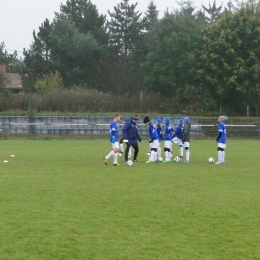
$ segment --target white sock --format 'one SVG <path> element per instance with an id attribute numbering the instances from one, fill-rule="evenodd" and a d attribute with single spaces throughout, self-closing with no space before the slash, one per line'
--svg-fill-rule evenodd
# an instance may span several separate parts
<path id="1" fill-rule="evenodd" d="M 220 151 L 218 151 L 218 162 L 221 163 L 222 159 L 222 152 Z"/>
<path id="2" fill-rule="evenodd" d="M 159 146 L 157 150 L 157 153 L 158 157 L 161 157 L 161 147 Z"/>
<path id="3" fill-rule="evenodd" d="M 169 152 L 167 151 L 165 151 L 165 160 L 168 160 L 168 156 Z"/>
<path id="4" fill-rule="evenodd" d="M 186 160 L 189 161 L 190 157 L 190 150 L 186 150 Z"/>
<path id="5" fill-rule="evenodd" d="M 131 146 L 129 149 L 128 156 L 131 157 Z"/>
<path id="6" fill-rule="evenodd" d="M 223 151 L 222 154 L 222 163 L 226 162 L 225 161 L 225 151 Z"/>
<path id="7" fill-rule="evenodd" d="M 156 161 L 157 161 L 157 152 L 154 152 L 154 155 L 153 160 Z"/>
<path id="8" fill-rule="evenodd" d="M 123 144 L 123 143 L 118 146 L 120 146 L 120 150 L 123 151 L 124 151 Z"/>
<path id="9" fill-rule="evenodd" d="M 166 160 L 171 161 L 172 153 L 170 152 L 168 152 L 168 159 Z"/>
<path id="10" fill-rule="evenodd" d="M 180 146 L 180 156 L 183 157 L 183 146 Z"/>
<path id="11" fill-rule="evenodd" d="M 104 158 L 108 160 L 113 154 L 114 156 L 114 151 L 113 150 Z"/>
<path id="12" fill-rule="evenodd" d="M 154 155 L 155 153 L 152 149 L 150 156 L 150 161 L 156 161 L 154 159 Z"/>
<path id="13" fill-rule="evenodd" d="M 113 156 L 114 160 L 114 164 L 117 164 L 118 153 L 114 153 Z"/>

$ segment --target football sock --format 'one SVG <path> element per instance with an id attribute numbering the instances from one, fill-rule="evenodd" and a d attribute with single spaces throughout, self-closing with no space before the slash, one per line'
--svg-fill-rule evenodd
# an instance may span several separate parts
<path id="1" fill-rule="evenodd" d="M 183 146 L 180 146 L 180 156 L 183 157 Z"/>
<path id="2" fill-rule="evenodd" d="M 186 150 L 186 160 L 189 161 L 190 157 L 190 150 Z"/>
<path id="3" fill-rule="evenodd" d="M 155 153 L 152 149 L 150 157 L 150 161 L 156 161 L 154 159 L 155 157 Z"/>
<path id="4" fill-rule="evenodd" d="M 153 161 L 157 161 L 157 154 L 159 153 L 155 152 L 154 153 Z"/>
<path id="5" fill-rule="evenodd" d="M 161 157 L 161 147 L 159 146 L 157 150 L 157 153 L 158 157 Z"/>
<path id="6" fill-rule="evenodd" d="M 226 162 L 225 161 L 225 151 L 223 151 L 222 154 L 222 163 Z"/>
<path id="7" fill-rule="evenodd" d="M 168 159 L 166 160 L 170 161 L 171 159 L 172 153 L 170 152 L 168 152 Z"/>
<path id="8" fill-rule="evenodd" d="M 131 157 L 131 146 L 129 149 L 128 156 Z"/>
<path id="9" fill-rule="evenodd" d="M 114 160 L 114 164 L 117 164 L 118 153 L 114 153 L 113 156 Z"/>
<path id="10" fill-rule="evenodd" d="M 157 160 L 157 152 L 153 151 L 153 155 L 152 159 L 155 163 Z"/>
<path id="11" fill-rule="evenodd" d="M 113 154 L 114 156 L 114 151 L 113 150 L 104 158 L 108 160 Z"/>
<path id="12" fill-rule="evenodd" d="M 121 151 L 124 151 L 123 144 L 123 143 L 119 145 Z"/>
<path id="13" fill-rule="evenodd" d="M 167 151 L 165 151 L 165 160 L 169 161 L 167 160 L 169 160 L 168 157 L 169 152 Z"/>
<path id="14" fill-rule="evenodd" d="M 220 151 L 218 151 L 218 162 L 221 163 L 222 161 L 222 152 Z"/>

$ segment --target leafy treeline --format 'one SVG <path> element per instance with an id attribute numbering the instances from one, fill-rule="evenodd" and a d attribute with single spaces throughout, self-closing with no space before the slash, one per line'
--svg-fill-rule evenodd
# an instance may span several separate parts
<path id="1" fill-rule="evenodd" d="M 63 88 L 72 88 L 79 87 L 114 94 L 128 95 L 132 99 L 142 91 L 145 100 L 147 93 L 158 93 L 174 107 L 177 113 L 192 108 L 201 113 L 221 111 L 230 115 L 239 114 L 245 114 L 246 104 L 255 108 L 255 115 L 259 116 L 260 90 L 259 80 L 260 74 L 260 12 L 258 4 L 252 0 L 242 4 L 237 1 L 235 6 L 231 1 L 226 7 L 217 6 L 215 2 L 207 7 L 202 5 L 201 10 L 196 9 L 191 1 L 181 2 L 178 9 L 171 11 L 167 10 L 161 19 L 154 1 L 150 2 L 144 15 L 138 11 L 138 4 L 130 4 L 128 0 L 123 0 L 108 12 L 108 16 L 99 14 L 96 6 L 89 0 L 67 0 L 66 4 L 61 4 L 60 11 L 55 13 L 55 17 L 52 22 L 47 19 L 41 24 L 37 33 L 33 31 L 33 42 L 29 49 L 24 50 L 24 58 L 19 65 L 19 72 L 22 76 L 23 86 L 29 91 L 45 91 Z"/>

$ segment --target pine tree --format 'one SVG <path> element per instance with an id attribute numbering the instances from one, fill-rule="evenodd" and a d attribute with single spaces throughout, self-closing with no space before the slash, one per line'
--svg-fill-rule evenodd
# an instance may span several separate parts
<path id="1" fill-rule="evenodd" d="M 63 14 L 73 21 L 81 33 L 91 33 L 100 45 L 107 44 L 108 40 L 108 36 L 106 32 L 106 15 L 99 15 L 96 5 L 92 4 L 91 0 L 67 0 L 65 5 L 61 4 L 60 8 L 61 14 Z M 56 13 L 56 17 L 60 14 Z"/>
<path id="2" fill-rule="evenodd" d="M 108 26 L 110 35 L 110 45 L 117 47 L 119 54 L 123 55 L 128 56 L 132 55 L 135 51 L 143 29 L 144 29 L 144 22 L 141 18 L 142 13 L 136 10 L 137 3 L 129 5 L 129 0 L 123 0 L 121 3 L 117 4 L 117 7 L 114 7 L 114 11 L 113 13 L 109 11 L 108 12 L 112 20 L 108 22 Z"/>
<path id="3" fill-rule="evenodd" d="M 159 11 L 157 11 L 157 9 L 156 5 L 155 5 L 153 0 L 151 0 L 148 6 L 148 10 L 145 13 L 145 23 L 146 29 L 147 31 L 151 31 L 151 30 L 159 21 L 158 17 L 159 15 Z"/>
<path id="4" fill-rule="evenodd" d="M 217 21 L 220 17 L 221 13 L 222 5 L 218 7 L 216 7 L 216 0 L 214 0 L 212 7 L 210 3 L 209 4 L 209 8 L 206 8 L 203 4 L 202 6 L 203 10 L 207 12 L 208 16 L 206 18 L 208 23 L 211 24 L 212 24 Z"/>
<path id="5" fill-rule="evenodd" d="M 41 78 L 52 71 L 52 63 L 50 59 L 51 48 L 52 44 L 51 42 L 53 33 L 52 34 L 53 26 L 47 18 L 39 27 L 39 31 L 36 35 L 35 29 L 33 32 L 33 42 L 29 49 L 23 51 L 24 58 L 23 62 L 19 65 L 19 72 L 22 77 L 23 86 L 27 89 L 33 90 L 36 82 L 38 78 Z"/>
<path id="6" fill-rule="evenodd" d="M 50 54 L 51 46 L 51 41 L 52 25 L 48 19 L 45 19 L 45 20 L 41 25 L 39 28 L 39 31 L 36 36 L 35 29 L 33 32 L 34 43 L 33 44 L 34 49 L 38 51 L 46 62 L 48 62 Z"/>
<path id="7" fill-rule="evenodd" d="M 1 42 L 0 45 L 0 64 L 5 64 L 7 68 L 7 70 L 11 70 L 12 71 L 16 69 L 17 61 L 17 51 L 15 51 L 11 54 L 7 52 L 5 43 L 3 42 Z"/>

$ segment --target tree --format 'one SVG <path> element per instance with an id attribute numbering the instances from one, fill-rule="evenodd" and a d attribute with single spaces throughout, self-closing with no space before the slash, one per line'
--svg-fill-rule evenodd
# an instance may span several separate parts
<path id="1" fill-rule="evenodd" d="M 183 91 L 178 91 L 180 89 L 185 88 L 194 92 L 191 86 L 195 84 L 196 69 L 197 63 L 195 53 L 196 48 L 200 45 L 200 40 L 201 18 L 195 13 L 191 3 L 187 2 L 182 5 L 180 10 L 176 10 L 173 14 L 166 13 L 155 28 L 152 35 L 149 44 L 149 52 L 147 56 L 147 60 L 141 65 L 145 75 L 145 81 L 148 91 L 158 92 L 166 97 L 171 98 L 177 103 L 179 99 L 183 99 L 180 96 Z M 178 100 L 176 96 L 177 91 L 181 94 L 179 95 Z"/>
<path id="2" fill-rule="evenodd" d="M 202 44 L 198 52 L 198 57 L 200 61 L 197 75 L 202 86 L 210 91 L 212 96 L 217 100 L 220 107 L 224 107 L 225 111 L 241 111 L 246 104 L 254 104 L 256 111 L 256 115 L 259 115 L 260 91 L 259 85 L 260 75 L 260 50 L 259 46 L 260 40 L 260 10 L 253 4 L 246 4 L 239 9 L 236 13 L 229 12 L 222 16 L 219 22 L 208 27 L 203 30 L 202 39 Z"/>
<path id="3" fill-rule="evenodd" d="M 64 15 L 59 15 L 54 19 L 53 24 L 53 33 L 51 42 L 52 46 L 51 53 L 51 57 L 53 68 L 59 72 L 62 77 L 64 86 L 69 87 L 75 84 L 77 85 L 79 84 L 86 85 L 91 87 L 95 79 L 97 70 L 97 66 L 100 59 L 100 55 L 102 50 L 101 48 L 93 36 L 89 33 L 84 34 L 79 31 L 74 22 L 73 22 L 68 18 Z"/>
<path id="4" fill-rule="evenodd" d="M 209 8 L 206 8 L 203 4 L 202 6 L 203 10 L 207 12 L 208 13 L 208 17 L 206 17 L 208 23 L 211 24 L 215 23 L 218 19 L 219 21 L 220 16 L 221 12 L 220 14 L 222 7 L 222 5 L 218 7 L 216 7 L 216 0 L 214 0 L 212 7 L 210 3 L 209 4 Z"/>
<path id="5" fill-rule="evenodd" d="M 92 34 L 95 39 L 99 44 L 103 45 L 107 45 L 108 41 L 108 35 L 106 31 L 106 15 L 99 15 L 96 5 L 92 4 L 91 0 L 67 0 L 65 5 L 61 4 L 60 7 L 61 14 L 63 14 L 68 17 L 72 21 L 73 21 L 76 27 L 78 28 L 79 32 L 84 34 L 88 33 Z M 60 16 L 57 12 L 55 16 Z"/>
<path id="6" fill-rule="evenodd" d="M 24 50 L 24 60 L 20 67 L 20 72 L 22 76 L 23 84 L 27 90 L 34 90 L 37 81 L 45 79 L 45 75 L 49 76 L 52 72 L 53 74 L 56 70 L 62 78 L 64 86 L 67 87 L 80 84 L 85 85 L 92 86 L 97 72 L 97 66 L 100 58 L 101 48 L 94 37 L 91 33 L 81 33 L 73 21 L 65 15 L 61 14 L 56 14 L 55 20 L 51 23 L 46 19 L 39 29 L 38 33 L 33 32 L 33 36 L 34 40 L 29 50 Z"/>
<path id="7" fill-rule="evenodd" d="M 17 55 L 17 51 L 15 51 L 11 54 L 9 54 L 5 48 L 6 48 L 5 44 L 6 43 L 2 42 L 0 44 L 0 64 L 5 64 L 7 68 L 8 71 L 12 71 L 16 70 L 16 68 L 18 60 Z"/>
<path id="8" fill-rule="evenodd" d="M 19 67 L 19 72 L 21 75 L 24 88 L 28 90 L 33 90 L 35 86 L 36 81 L 40 78 L 54 70 L 52 65 L 52 61 L 50 59 L 51 49 L 52 45 L 53 25 L 48 19 L 44 19 L 46 20 L 40 25 L 37 35 L 34 29 L 33 34 L 33 42 L 28 50 L 24 49 L 23 53 L 24 55 L 24 59 L 21 63 Z"/>
<path id="9" fill-rule="evenodd" d="M 39 31 L 36 36 L 35 29 L 33 32 L 33 38 L 34 40 L 33 47 L 40 55 L 45 62 L 48 63 L 50 55 L 51 47 L 52 26 L 52 25 L 48 19 L 45 19 L 45 20 L 41 25 L 39 28 Z"/>
<path id="10" fill-rule="evenodd" d="M 140 41 L 140 37 L 144 28 L 144 22 L 141 18 L 141 14 L 139 11 L 135 11 L 137 3 L 129 5 L 129 0 L 123 0 L 121 3 L 117 4 L 117 7 L 114 7 L 114 11 L 113 13 L 109 11 L 108 12 L 111 18 L 112 19 L 108 22 L 108 26 L 110 35 L 110 41 L 109 41 L 111 45 L 116 47 L 118 51 L 118 54 L 127 56 L 131 56 L 135 51 L 137 47 L 138 42 Z"/>
<path id="11" fill-rule="evenodd" d="M 155 5 L 153 0 L 152 0 L 149 2 L 148 9 L 145 13 L 145 27 L 148 32 L 150 32 L 154 26 L 158 24 L 159 20 L 158 18 L 159 14 L 159 11 L 157 9 L 156 5 Z"/>

